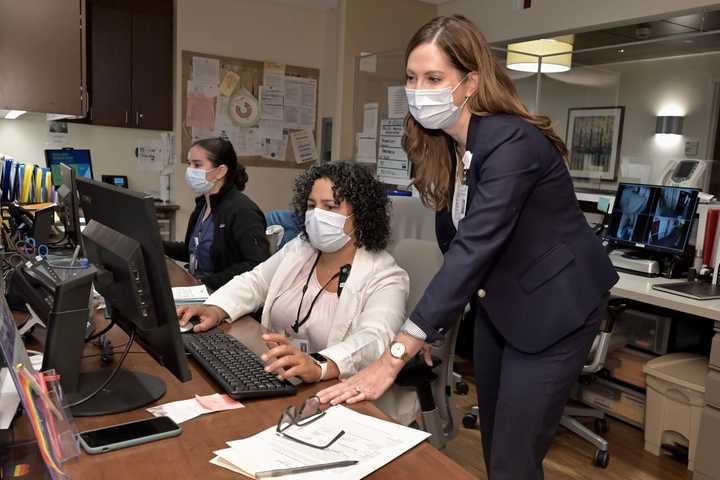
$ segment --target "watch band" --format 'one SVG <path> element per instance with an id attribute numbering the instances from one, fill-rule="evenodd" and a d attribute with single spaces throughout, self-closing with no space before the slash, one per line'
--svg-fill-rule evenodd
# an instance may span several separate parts
<path id="1" fill-rule="evenodd" d="M 327 361 L 323 362 L 318 362 L 316 363 L 320 366 L 321 372 L 319 381 L 323 381 L 325 378 L 327 373 L 328 365 Z"/>

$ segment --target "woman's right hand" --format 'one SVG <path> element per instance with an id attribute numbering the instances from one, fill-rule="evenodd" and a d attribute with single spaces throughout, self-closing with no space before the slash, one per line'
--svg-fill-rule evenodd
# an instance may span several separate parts
<path id="1" fill-rule="evenodd" d="M 177 308 L 177 313 L 180 326 L 184 326 L 192 317 L 197 316 L 201 322 L 193 327 L 193 332 L 197 333 L 209 330 L 219 325 L 222 320 L 228 316 L 226 312 L 219 307 L 213 305 L 195 304 L 183 305 Z"/>

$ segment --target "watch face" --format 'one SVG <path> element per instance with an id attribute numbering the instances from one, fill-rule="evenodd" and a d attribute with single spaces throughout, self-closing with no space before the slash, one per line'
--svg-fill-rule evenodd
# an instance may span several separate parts
<path id="1" fill-rule="evenodd" d="M 327 362 L 327 359 L 325 357 L 318 353 L 313 353 L 309 355 L 312 358 L 317 362 L 319 363 L 323 363 Z"/>
<path id="2" fill-rule="evenodd" d="M 396 342 L 391 345 L 390 352 L 392 356 L 396 358 L 401 359 L 405 353 L 405 347 L 404 343 Z"/>

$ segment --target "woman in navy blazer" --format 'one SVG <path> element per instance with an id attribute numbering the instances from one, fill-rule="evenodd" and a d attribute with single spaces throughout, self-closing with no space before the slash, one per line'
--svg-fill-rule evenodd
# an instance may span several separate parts
<path id="1" fill-rule="evenodd" d="M 405 362 L 421 350 L 426 342 L 438 341 L 459 317 L 468 302 L 477 301 L 474 353 L 484 457 L 491 480 L 543 479 L 542 462 L 560 419 L 572 386 L 577 379 L 604 314 L 608 291 L 618 278 L 599 240 L 594 235 L 580 211 L 566 164 L 567 150 L 561 139 L 553 132 L 549 118 L 527 112 L 511 80 L 495 60 L 482 34 L 473 23 L 461 16 L 438 17 L 422 27 L 411 40 L 406 52 L 407 92 L 410 113 L 406 119 L 403 146 L 413 163 L 414 183 L 424 203 L 437 211 L 437 234 L 446 259 L 402 329 L 381 358 L 350 379 L 318 393 L 323 402 L 349 403 L 378 398 L 392 383 Z"/>

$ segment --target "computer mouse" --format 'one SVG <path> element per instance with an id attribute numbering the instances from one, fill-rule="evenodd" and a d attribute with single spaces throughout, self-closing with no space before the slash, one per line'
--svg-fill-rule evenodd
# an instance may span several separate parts
<path id="1" fill-rule="evenodd" d="M 200 319 L 198 316 L 194 316 L 190 318 L 190 320 L 184 325 L 179 326 L 181 334 L 182 333 L 191 333 L 193 329 L 194 326 L 200 323 Z"/>

